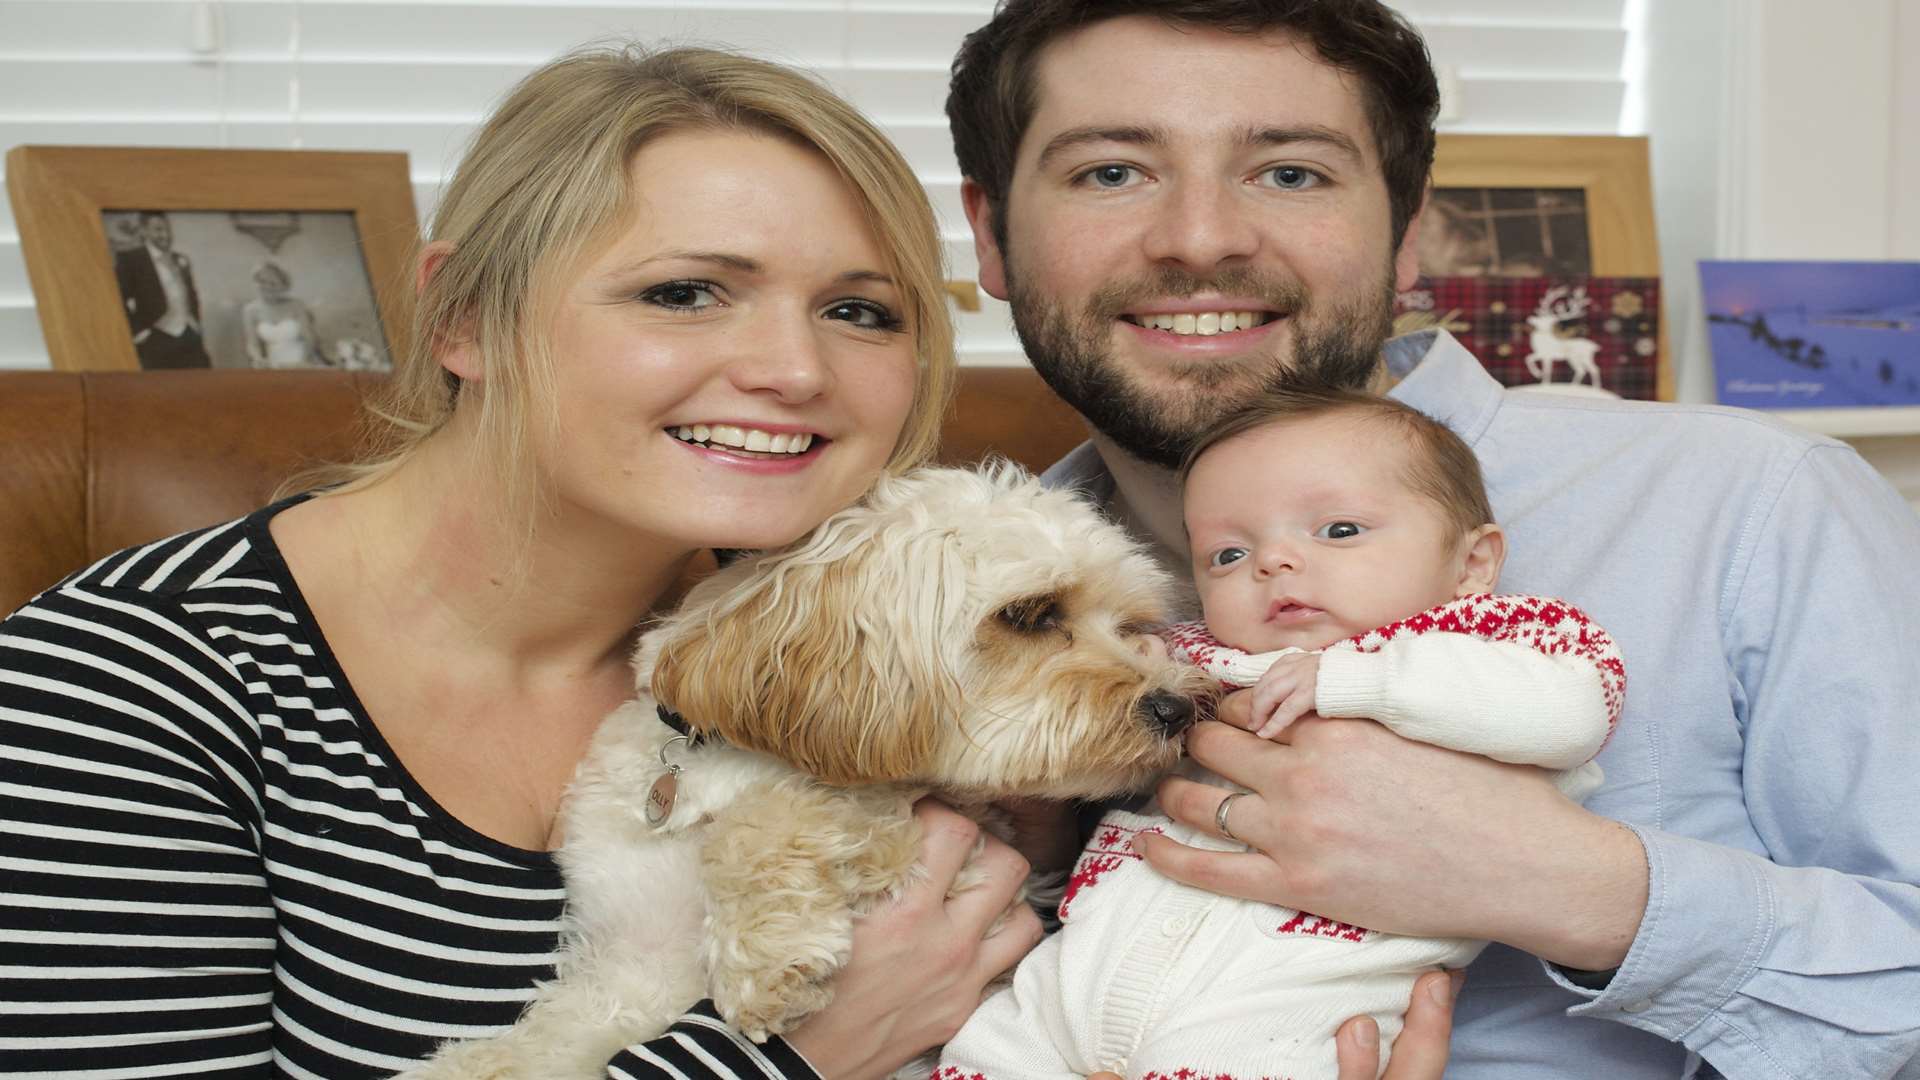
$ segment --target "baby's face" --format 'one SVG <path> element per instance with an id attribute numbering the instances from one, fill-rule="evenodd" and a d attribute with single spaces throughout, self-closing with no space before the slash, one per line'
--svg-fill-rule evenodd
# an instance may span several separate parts
<path id="1" fill-rule="evenodd" d="M 1185 509 L 1195 580 L 1210 633 L 1226 645 L 1252 653 L 1289 647 L 1318 649 L 1475 591 L 1464 586 L 1466 543 L 1435 503 L 1410 491 L 1403 478 L 1409 446 L 1382 423 L 1337 414 L 1261 427 L 1216 444 L 1198 460 L 1185 486 Z"/>

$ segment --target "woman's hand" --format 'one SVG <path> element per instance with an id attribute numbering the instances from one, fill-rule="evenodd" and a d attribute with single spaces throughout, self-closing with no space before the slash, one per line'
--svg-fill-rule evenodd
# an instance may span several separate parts
<path id="1" fill-rule="evenodd" d="M 1016 963 L 1042 939 L 1040 920 L 1025 904 L 1012 904 L 1029 871 L 1027 861 L 1003 842 L 983 836 L 975 823 L 933 799 L 922 799 L 914 810 L 923 832 L 920 852 L 927 879 L 855 922 L 851 958 L 835 979 L 833 1003 L 787 1035 L 787 1042 L 829 1080 L 861 1080 L 884 1077 L 923 1052 L 949 1040 L 978 1005 L 990 982 Z M 947 894 L 978 843 L 982 849 L 972 864 L 986 877 L 981 885 L 949 898 Z M 1004 913 L 1006 921 L 988 937 L 988 931 Z"/>

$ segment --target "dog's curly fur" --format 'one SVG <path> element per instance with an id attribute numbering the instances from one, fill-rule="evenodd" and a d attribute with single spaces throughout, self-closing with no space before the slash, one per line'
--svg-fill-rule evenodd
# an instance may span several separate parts
<path id="1" fill-rule="evenodd" d="M 787 1030 L 831 1001 L 831 979 L 849 956 L 853 920 L 915 879 L 919 836 L 910 808 L 929 789 L 966 808 L 1007 796 L 1100 797 L 1140 789 L 1175 763 L 1197 676 L 1144 641 L 1163 616 L 1169 581 L 1126 533 L 1072 494 L 1046 490 L 1017 467 L 1001 462 L 981 470 L 929 469 L 882 481 L 868 498 L 787 548 L 738 562 L 694 588 L 678 611 L 643 636 L 634 661 L 639 698 L 611 714 L 596 736 L 563 808 L 569 906 L 559 969 L 513 1029 L 494 1039 L 452 1044 L 406 1078 L 597 1078 L 620 1048 L 658 1035 L 698 1000 L 711 995 L 726 1019 L 755 1040 Z M 656 702 L 682 714 L 705 738 L 666 750 L 684 769 L 670 817 L 654 829 L 642 812 L 672 731 L 656 718 Z"/>

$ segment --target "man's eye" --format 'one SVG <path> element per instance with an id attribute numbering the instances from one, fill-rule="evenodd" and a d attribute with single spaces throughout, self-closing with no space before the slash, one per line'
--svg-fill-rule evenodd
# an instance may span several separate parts
<path id="1" fill-rule="evenodd" d="M 1298 166 L 1283 165 L 1268 169 L 1264 175 L 1274 187 L 1284 190 L 1305 190 L 1319 185 L 1325 179 L 1312 170 Z"/>
<path id="2" fill-rule="evenodd" d="M 1227 547 L 1214 552 L 1209 558 L 1209 566 L 1215 568 L 1225 567 L 1243 559 L 1247 554 L 1246 549 L 1237 547 Z"/>
<path id="3" fill-rule="evenodd" d="M 1335 521 L 1322 526 L 1314 534 L 1317 538 L 1339 540 L 1355 537 L 1365 531 L 1365 527 L 1350 521 Z"/>
<path id="4" fill-rule="evenodd" d="M 1082 178 L 1101 188 L 1120 188 L 1128 185 L 1136 176 L 1137 170 L 1130 166 L 1115 164 L 1108 164 L 1095 167 L 1082 174 Z"/>

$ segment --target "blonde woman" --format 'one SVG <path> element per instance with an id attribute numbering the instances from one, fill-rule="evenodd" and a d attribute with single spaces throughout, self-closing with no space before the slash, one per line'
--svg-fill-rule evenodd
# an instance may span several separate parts
<path id="1" fill-rule="evenodd" d="M 0 863 L 0 949 L 8 966 L 0 1013 L 8 1071 L 65 1075 L 370 1077 L 402 1069 L 443 1040 L 484 1035 L 508 1026 L 550 966 L 563 904 L 553 830 L 562 790 L 598 720 L 629 695 L 633 631 L 710 550 L 786 543 L 932 448 L 953 375 L 937 234 L 926 198 L 898 153 L 845 103 L 792 71 L 718 52 L 578 53 L 530 75 L 486 123 L 444 195 L 418 267 L 417 347 L 391 381 L 388 446 L 314 494 L 297 495 L 232 523 L 118 554 L 63 582 L 0 625 Z M 1025 872 L 1019 855 L 990 844 L 991 886 L 948 900 L 945 889 L 974 840 L 969 824 L 930 803 L 922 808 L 929 883 L 863 922 L 834 1004 L 783 1040 L 746 1044 L 702 1007 L 660 1040 L 627 1049 L 608 1066 L 616 1076 L 878 1077 L 945 1038 L 1040 934 L 1031 920 L 982 938 Z"/>

